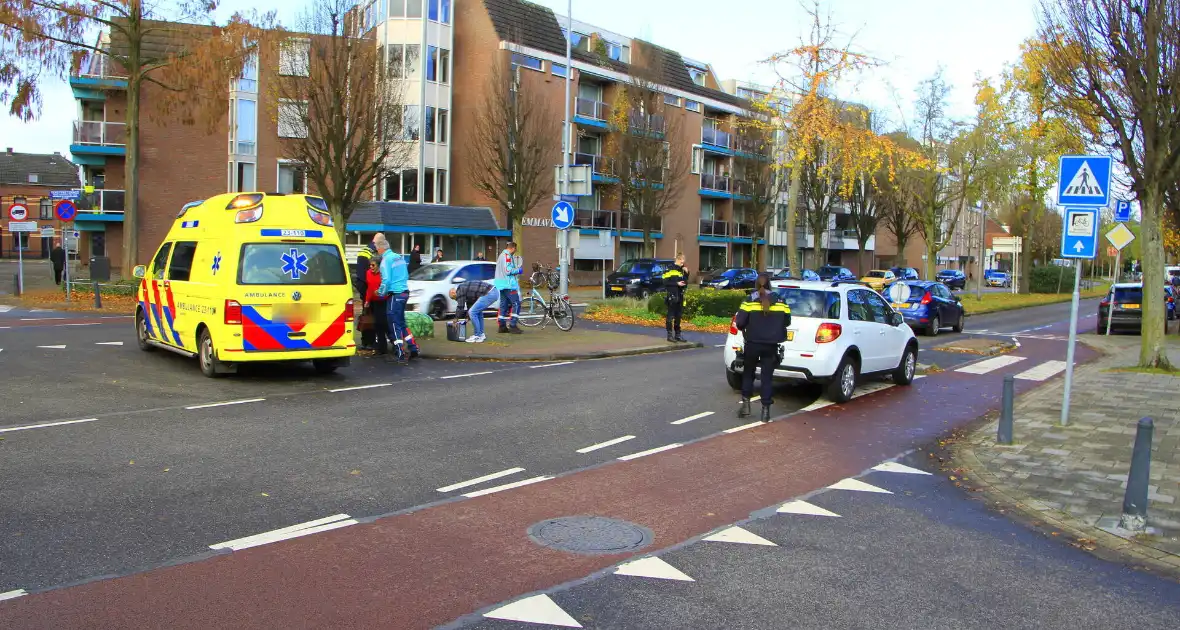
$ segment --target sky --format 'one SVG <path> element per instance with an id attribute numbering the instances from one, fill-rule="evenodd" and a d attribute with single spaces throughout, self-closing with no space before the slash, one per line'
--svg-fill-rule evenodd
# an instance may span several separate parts
<path id="1" fill-rule="evenodd" d="M 837 96 L 865 104 L 885 113 L 895 126 L 909 121 L 916 86 L 942 67 L 945 79 L 952 87 L 950 114 L 959 120 L 972 117 L 976 76 L 995 77 L 1018 56 L 1020 43 L 1035 34 L 1037 0 L 822 0 L 821 11 L 829 12 L 838 30 L 853 42 L 853 48 L 881 60 L 884 64 L 839 86 Z M 573 18 L 625 36 L 644 39 L 680 52 L 683 56 L 710 63 L 721 79 L 737 79 L 773 85 L 775 73 L 760 60 L 797 46 L 809 25 L 809 17 L 797 0 L 573 0 Z M 44 86 L 44 105 L 39 119 L 27 124 L 10 117 L 0 118 L 0 147 L 13 147 L 17 152 L 67 154 L 77 107 L 66 81 L 56 80 Z M 224 0 L 220 12 L 226 16 L 236 10 L 276 10 L 282 24 L 293 25 L 305 2 L 298 0 Z M 535 0 L 565 15 L 569 0 Z M 452 0 L 457 3 L 479 0 Z"/>

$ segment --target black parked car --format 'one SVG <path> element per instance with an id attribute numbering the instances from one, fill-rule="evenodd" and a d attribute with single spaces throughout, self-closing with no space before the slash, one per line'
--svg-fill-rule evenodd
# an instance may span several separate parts
<path id="1" fill-rule="evenodd" d="M 957 289 L 961 290 L 965 289 L 967 279 L 965 274 L 961 271 L 948 269 L 938 272 L 936 280 L 945 284 L 952 289 Z"/>
<path id="2" fill-rule="evenodd" d="M 890 269 L 899 280 L 918 280 L 921 278 L 916 268 L 910 268 L 894 267 Z"/>
<path id="3" fill-rule="evenodd" d="M 895 310 L 902 314 L 906 322 L 912 329 L 924 331 L 927 336 L 936 336 L 943 327 L 950 325 L 955 332 L 963 332 L 965 313 L 961 301 L 942 282 L 920 281 L 904 281 L 896 283 L 886 290 L 885 296 L 892 304 Z"/>
<path id="4" fill-rule="evenodd" d="M 705 280 L 700 281 L 701 288 L 725 289 L 753 289 L 759 272 L 754 269 L 748 268 L 729 268 L 718 273 Z"/>
<path id="5" fill-rule="evenodd" d="M 816 270 L 821 281 L 835 281 L 850 280 L 854 281 L 858 278 L 847 268 L 839 266 L 823 266 Z"/>
<path id="6" fill-rule="evenodd" d="M 646 298 L 650 295 L 664 290 L 663 275 L 674 262 L 670 259 L 641 258 L 626 261 L 615 271 L 608 276 L 604 290 L 604 297 L 633 297 Z"/>
<path id="7" fill-rule="evenodd" d="M 1098 334 L 1106 334 L 1107 320 L 1110 319 L 1110 327 L 1112 332 L 1120 331 L 1141 332 L 1142 323 L 1143 293 L 1142 283 L 1120 283 L 1114 285 L 1111 290 L 1099 305 L 1098 314 L 1097 330 Z M 1172 287 L 1165 287 L 1165 309 L 1170 320 L 1171 312 L 1170 306 L 1174 308 L 1174 299 L 1167 291 Z"/>

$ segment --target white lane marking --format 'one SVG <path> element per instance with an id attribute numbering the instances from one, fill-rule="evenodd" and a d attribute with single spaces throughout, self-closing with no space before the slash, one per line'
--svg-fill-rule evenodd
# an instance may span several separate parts
<path id="1" fill-rule="evenodd" d="M 882 472 L 923 475 L 931 475 L 931 473 L 895 462 L 886 462 L 873 467 L 872 470 Z"/>
<path id="2" fill-rule="evenodd" d="M 569 365 L 573 364 L 573 361 L 562 362 L 542 365 L 528 366 L 532 369 L 536 369 L 554 367 Z"/>
<path id="3" fill-rule="evenodd" d="M 536 477 L 494 487 L 463 494 L 464 497 L 471 498 L 482 496 L 502 491 L 529 485 L 553 478 L 545 475 Z"/>
<path id="4" fill-rule="evenodd" d="M 675 425 L 679 425 L 687 423 L 697 419 L 703 418 L 715 414 L 711 411 L 707 411 L 709 412 L 704 412 L 691 416 L 675 421 L 674 421 L 669 424 Z"/>
<path id="5" fill-rule="evenodd" d="M 346 514 L 339 514 L 243 538 L 215 544 L 208 547 L 215 550 L 226 549 L 237 551 L 274 542 L 321 532 L 356 524 L 358 522 Z"/>
<path id="6" fill-rule="evenodd" d="M 340 388 L 328 390 L 331 393 L 337 393 L 355 391 L 393 386 L 393 383 L 381 383 L 379 384 L 374 384 L 359 386 Z"/>
<path id="7" fill-rule="evenodd" d="M 1048 379 L 1065 370 L 1068 362 L 1056 360 L 1051 360 L 1040 364 L 1030 369 L 1015 375 L 1015 379 L 1035 381 L 1041 382 Z"/>
<path id="8" fill-rule="evenodd" d="M 716 348 L 723 348 L 727 345 L 725 344 L 717 344 L 713 346 Z"/>
<path id="9" fill-rule="evenodd" d="M 67 345 L 47 345 L 43 346 L 37 346 L 37 348 L 44 349 L 66 349 Z"/>
<path id="10" fill-rule="evenodd" d="M 963 367 L 957 369 L 956 372 L 981 375 L 1009 366 L 1024 360 L 1024 357 L 1006 356 L 998 356 Z"/>
<path id="11" fill-rule="evenodd" d="M 21 318 L 20 321 L 41 321 L 64 320 L 68 318 L 64 317 L 43 317 L 41 318 Z"/>
<path id="12" fill-rule="evenodd" d="M 673 449 L 683 445 L 679 443 L 675 443 L 673 444 L 667 445 L 617 458 L 619 461 L 629 461 L 649 455 Z"/>
<path id="13" fill-rule="evenodd" d="M 18 589 L 16 590 L 0 593 L 0 601 L 12 599 L 23 596 L 29 594 L 23 589 Z"/>
<path id="14" fill-rule="evenodd" d="M 89 323 L 71 323 L 61 324 L 61 326 L 88 326 L 101 325 L 98 323 L 91 322 Z"/>
<path id="15" fill-rule="evenodd" d="M 441 492 L 448 492 L 470 486 L 515 474 L 526 470 L 520 467 L 515 467 L 486 475 L 473 479 L 438 488 L 436 491 Z"/>
<path id="16" fill-rule="evenodd" d="M 85 423 L 94 422 L 98 420 L 95 418 L 88 419 L 74 420 L 23 426 L 6 428 L 0 428 L 0 433 L 11 432 L 34 429 Z"/>
<path id="17" fill-rule="evenodd" d="M 114 342 L 96 342 L 95 345 L 110 346 L 123 346 L 125 342 L 119 341 Z"/>
<path id="18" fill-rule="evenodd" d="M 266 400 L 262 398 L 257 398 L 253 399 L 248 399 L 222 402 L 188 406 L 184 408 L 187 410 L 194 410 L 237 405 L 261 402 Z"/>
<path id="19" fill-rule="evenodd" d="M 862 387 L 853 394 L 852 400 L 866 395 L 892 388 L 896 384 L 885 382 L 871 382 Z M 803 412 L 820 410 L 836 403 L 822 399 L 802 409 Z M 915 375 L 915 379 L 920 377 Z"/>
<path id="20" fill-rule="evenodd" d="M 634 439 L 636 436 L 632 435 L 629 435 L 610 440 L 579 449 L 575 452 L 583 454 L 611 446 Z"/>
<path id="21" fill-rule="evenodd" d="M 0 313 L 6 313 L 13 310 L 15 307 L 4 305 L 0 305 Z"/>
<path id="22" fill-rule="evenodd" d="M 766 546 L 778 546 L 777 544 L 740 527 L 733 526 L 702 539 L 705 541 L 757 545 Z"/>
<path id="23" fill-rule="evenodd" d="M 749 424 L 736 427 L 729 429 L 723 431 L 723 433 L 730 434 L 738 432 L 765 424 L 761 422 L 754 422 Z"/>
<path id="24" fill-rule="evenodd" d="M 913 380 L 917 380 L 922 379 L 927 377 L 927 375 L 915 375 L 913 378 Z"/>
<path id="25" fill-rule="evenodd" d="M 492 374 L 492 371 L 484 371 L 486 372 L 468 373 L 469 374 L 452 375 L 440 377 L 441 380 L 445 380 L 478 376 L 483 375 Z"/>
<path id="26" fill-rule="evenodd" d="M 777 513 L 784 514 L 810 515 L 840 518 L 840 515 L 823 508 L 802 500 L 796 500 L 787 503 L 777 509 Z"/>
<path id="27" fill-rule="evenodd" d="M 695 580 L 678 569 L 658 557 L 648 557 L 622 564 L 614 572 L 618 575 L 691 582 Z"/>
<path id="28" fill-rule="evenodd" d="M 522 599 L 497 608 L 483 615 L 486 618 L 497 619 L 563 627 L 582 628 L 583 626 L 556 604 L 548 595 L 542 594 Z"/>
<path id="29" fill-rule="evenodd" d="M 893 494 L 892 492 L 853 478 L 847 478 L 827 487 L 830 489 L 855 491 L 864 492 L 888 494 Z"/>

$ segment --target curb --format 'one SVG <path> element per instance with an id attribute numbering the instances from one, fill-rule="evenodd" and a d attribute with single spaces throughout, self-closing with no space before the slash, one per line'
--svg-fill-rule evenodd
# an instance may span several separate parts
<path id="1" fill-rule="evenodd" d="M 690 342 L 674 345 L 657 345 L 613 351 L 596 351 L 577 353 L 544 353 L 506 356 L 497 354 L 477 354 L 462 356 L 436 356 L 422 355 L 423 359 L 449 361 L 476 361 L 509 363 L 524 362 L 551 361 L 586 360 L 666 353 L 703 348 L 703 344 L 696 342 Z"/>

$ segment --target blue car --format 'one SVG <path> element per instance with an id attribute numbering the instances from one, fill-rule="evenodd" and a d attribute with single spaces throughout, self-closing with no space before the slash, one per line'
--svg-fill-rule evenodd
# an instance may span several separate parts
<path id="1" fill-rule="evenodd" d="M 938 272 L 936 276 L 936 280 L 944 284 L 949 288 L 962 290 L 965 288 L 967 280 L 966 276 L 962 271 L 949 269 Z"/>
<path id="2" fill-rule="evenodd" d="M 906 322 L 912 329 L 924 331 L 927 336 L 937 336 L 943 327 L 950 326 L 954 332 L 962 332 L 964 327 L 965 313 L 960 299 L 943 283 L 932 281 L 901 281 L 895 283 L 885 290 L 885 296 L 892 304 L 893 308 L 903 316 Z"/>

